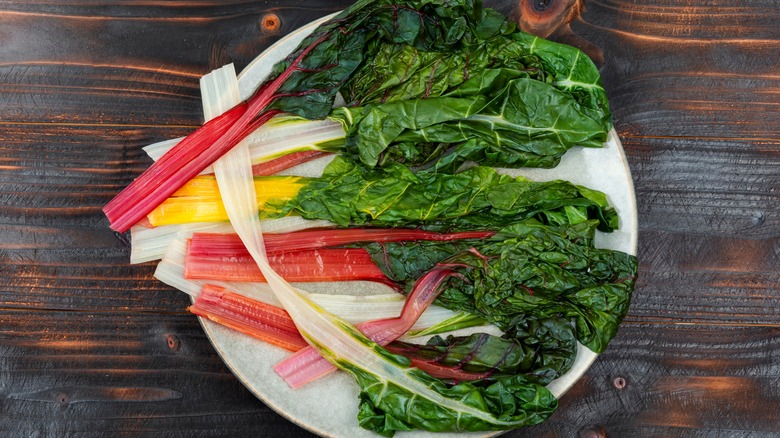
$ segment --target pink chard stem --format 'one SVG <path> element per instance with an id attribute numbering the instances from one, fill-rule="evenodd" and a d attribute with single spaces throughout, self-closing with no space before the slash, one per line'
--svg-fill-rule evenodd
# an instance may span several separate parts
<path id="1" fill-rule="evenodd" d="M 219 286 L 205 285 L 199 296 L 188 310 L 194 314 L 282 348 L 292 351 L 297 351 L 307 346 L 306 342 L 300 334 L 292 319 L 285 310 L 275 306 L 257 301 L 229 291 Z"/>
<path id="2" fill-rule="evenodd" d="M 412 291 L 407 298 L 402 312 L 398 317 L 365 322 L 356 327 L 373 341 L 383 346 L 388 344 L 401 336 L 409 330 L 419 318 L 424 311 L 439 295 L 442 282 L 451 276 L 458 275 L 454 270 L 434 268 L 417 281 Z M 274 366 L 274 370 L 293 388 L 299 388 L 324 376 L 336 370 L 334 366 L 321 356 L 317 350 L 309 346 L 291 355 Z"/>
<path id="3" fill-rule="evenodd" d="M 348 229 L 323 229 L 298 231 L 289 233 L 271 234 L 263 234 L 268 254 L 306 250 L 345 245 L 362 242 L 373 242 L 382 243 L 408 241 L 451 241 L 467 239 L 484 239 L 492 236 L 496 233 L 492 231 L 474 231 L 450 233 L 439 233 L 415 229 L 350 228 Z M 246 253 L 242 241 L 234 234 L 223 234 L 193 233 L 189 251 L 193 254 L 210 254 L 220 251 L 221 255 L 236 255 Z"/>
<path id="4" fill-rule="evenodd" d="M 193 177 L 197 175 L 231 149 L 248 135 L 280 111 L 267 109 L 276 100 L 289 94 L 281 95 L 276 92 L 294 72 L 304 70 L 300 65 L 302 61 L 316 46 L 329 37 L 328 32 L 300 53 L 284 71 L 272 81 L 263 85 L 249 100 L 236 106 L 222 115 L 206 123 L 183 140 L 152 165 L 106 205 L 103 210 L 109 220 L 111 228 L 119 232 L 124 232 L 139 221 Z"/>

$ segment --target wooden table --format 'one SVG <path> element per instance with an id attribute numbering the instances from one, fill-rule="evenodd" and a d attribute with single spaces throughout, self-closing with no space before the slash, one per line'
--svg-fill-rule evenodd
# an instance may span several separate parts
<path id="1" fill-rule="evenodd" d="M 303 436 L 308 434 L 256 400 L 233 376 L 213 350 L 195 317 L 185 312 L 187 297 L 152 279 L 153 265 L 129 266 L 127 239 L 110 231 L 100 208 L 148 165 L 141 146 L 185 134 L 201 123 L 198 77 L 230 61 L 240 68 L 282 35 L 314 19 L 348 5 L 349 1 L 308 0 L 253 2 L 192 1 L 59 2 L 60 1 L 0 1 L 0 436 L 98 436 L 158 434 L 166 436 Z M 636 185 L 640 232 L 640 278 L 629 315 L 615 340 L 584 377 L 562 398 L 559 410 L 547 424 L 507 434 L 512 437 L 675 437 L 778 436 L 780 429 L 780 117 L 780 4 L 777 0 L 729 1 L 658 1 L 588 0 L 573 30 L 604 49 L 603 77 Z"/>

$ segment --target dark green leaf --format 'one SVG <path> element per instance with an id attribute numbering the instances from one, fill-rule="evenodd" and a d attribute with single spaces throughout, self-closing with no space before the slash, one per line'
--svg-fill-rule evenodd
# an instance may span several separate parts
<path id="1" fill-rule="evenodd" d="M 570 370 L 576 356 L 577 344 L 573 326 L 567 321 L 560 318 L 551 318 L 540 320 L 527 318 L 517 322 L 505 336 L 499 337 L 483 333 L 479 333 L 461 337 L 450 336 L 445 339 L 437 336 L 430 339 L 427 344 L 421 345 L 397 341 L 387 346 L 391 352 L 403 355 L 411 359 L 433 364 L 460 372 L 487 375 L 490 380 L 518 374 L 525 374 L 530 381 L 541 384 L 546 384 Z"/>
<path id="2" fill-rule="evenodd" d="M 364 245 L 376 263 L 388 277 L 408 290 L 421 275 L 441 263 L 459 271 L 462 277 L 452 277 L 444 281 L 438 303 L 454 310 L 464 310 L 480 316 L 507 331 L 516 330 L 519 323 L 530 317 L 542 319 L 563 315 L 575 321 L 577 339 L 595 352 L 602 352 L 616 332 L 619 324 L 627 312 L 636 276 L 637 263 L 635 257 L 618 251 L 594 248 L 591 241 L 596 221 L 569 226 L 550 227 L 531 220 L 506 227 L 494 237 L 483 241 L 437 242 L 420 242 L 414 245 L 394 243 Z"/>
<path id="3" fill-rule="evenodd" d="M 364 0 L 357 2 L 334 18 L 323 24 L 309 36 L 283 61 L 275 65 L 271 80 L 280 75 L 296 58 L 305 53 L 299 70 L 292 73 L 277 91 L 280 96 L 269 108 L 278 109 L 312 119 L 323 119 L 332 107 L 335 96 L 360 68 L 365 68 L 367 59 L 372 59 L 382 44 L 407 45 L 425 51 L 451 51 L 481 14 L 481 2 L 467 0 L 447 2 L 420 0 L 413 1 L 377 0 Z M 466 18 L 471 18 L 471 23 L 466 22 Z"/>
<path id="4" fill-rule="evenodd" d="M 351 363 L 343 362 L 338 365 L 354 376 L 361 387 L 358 419 L 361 426 L 385 436 L 392 436 L 394 432 L 416 429 L 437 432 L 454 432 L 502 430 L 537 424 L 545 420 L 557 407 L 557 400 L 545 387 L 532 382 L 522 375 L 501 378 L 486 387 L 476 385 L 467 382 L 452 386 L 448 386 L 418 370 L 410 369 L 406 371 L 445 399 L 455 400 L 473 412 L 451 408 L 445 403 L 427 398 L 363 370 Z"/>
<path id="5" fill-rule="evenodd" d="M 344 226 L 352 224 L 366 224 L 395 227 L 422 226 L 435 230 L 496 229 L 530 218 L 554 225 L 567 225 L 592 219 L 599 219 L 601 229 L 612 230 L 617 222 L 617 215 L 603 197 L 594 196 L 594 191 L 563 181 L 537 182 L 502 175 L 489 167 L 474 167 L 457 174 L 429 173 L 415 174 L 401 165 L 390 166 L 383 170 L 368 170 L 344 158 L 336 158 L 326 169 L 322 177 L 311 179 L 292 200 L 281 203 L 269 203 L 260 215 L 276 217 L 292 214 L 308 219 L 325 219 Z"/>

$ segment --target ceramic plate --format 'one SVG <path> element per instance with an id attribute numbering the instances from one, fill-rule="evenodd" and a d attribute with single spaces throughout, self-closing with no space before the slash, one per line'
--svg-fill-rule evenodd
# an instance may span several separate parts
<path id="1" fill-rule="evenodd" d="M 213 345 L 227 365 L 246 387 L 267 405 L 296 424 L 322 436 L 351 438 L 366 437 L 376 438 L 378 435 L 360 428 L 356 420 L 358 404 L 358 387 L 351 377 L 343 373 L 336 373 L 298 390 L 292 390 L 272 371 L 272 366 L 286 356 L 287 352 L 202 319 L 204 328 Z M 554 169 L 525 169 L 513 172 L 535 180 L 565 179 L 606 193 L 619 214 L 621 227 L 611 234 L 598 234 L 596 245 L 635 254 L 637 242 L 637 216 L 631 175 L 619 140 L 613 129 L 605 146 L 601 149 L 575 148 L 565 154 L 560 165 Z M 275 44 L 255 59 L 238 77 L 243 100 L 248 98 L 261 81 L 269 74 L 273 65 L 295 49 L 301 40 L 310 34 L 323 21 L 330 17 L 325 17 L 297 30 Z M 596 358 L 596 354 L 581 346 L 577 358 L 570 372 L 548 385 L 552 392 L 559 397 L 569 389 L 585 372 Z M 406 432 L 395 435 L 399 437 L 488 437 L 498 433 L 444 433 Z M 329 286 L 342 293 L 356 285 L 318 285 L 318 293 Z M 362 284 L 361 291 L 368 285 Z"/>

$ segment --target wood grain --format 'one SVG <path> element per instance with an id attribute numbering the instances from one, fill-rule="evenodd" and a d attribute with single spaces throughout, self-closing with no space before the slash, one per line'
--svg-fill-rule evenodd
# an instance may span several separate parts
<path id="1" fill-rule="evenodd" d="M 780 61 L 777 56 L 780 46 L 780 28 L 775 24 L 780 15 L 775 1 L 759 1 L 736 5 L 732 2 L 695 0 L 686 2 L 636 2 L 607 0 L 603 1 L 587 1 L 582 19 L 575 23 L 575 29 L 605 49 L 607 62 L 603 69 L 603 76 L 615 114 L 615 122 L 624 135 L 677 137 L 777 139 L 780 135 L 780 98 Z"/>
<path id="2" fill-rule="evenodd" d="M 780 427 L 780 420 L 775 411 L 780 402 L 780 385 L 777 380 L 780 363 L 776 350 L 780 345 L 778 327 L 734 327 L 699 325 L 651 324 L 623 324 L 617 337 L 589 371 L 561 400 L 561 408 L 548 423 L 520 432 L 509 434 L 517 437 L 647 437 L 773 436 Z"/>
<path id="3" fill-rule="evenodd" d="M 0 310 L 0 394 L 3 412 L 0 430 L 6 436 L 37 434 L 60 436 L 71 434 L 94 436 L 114 432 L 130 435 L 149 433 L 198 436 L 202 433 L 215 436 L 282 426 L 289 427 L 286 422 L 260 403 L 235 379 L 212 349 L 196 318 L 190 314 L 135 311 L 131 312 L 45 311 Z"/>
<path id="4" fill-rule="evenodd" d="M 780 140 L 710 140 L 679 138 L 642 138 L 624 137 L 623 142 L 629 160 L 638 201 L 640 223 L 644 230 L 659 231 L 695 232 L 704 236 L 715 236 L 752 240 L 777 238 L 780 228 L 780 194 L 777 189 L 780 181 Z"/>
<path id="5" fill-rule="evenodd" d="M 128 1 L 103 4 L 48 2 L 7 2 L 0 5 L 0 89 L 4 103 L 0 109 L 0 122 L 15 122 L 144 125 L 197 125 L 202 123 L 197 79 L 212 69 L 233 61 L 239 71 L 265 48 L 285 34 L 317 18 L 343 8 L 348 2 L 297 1 L 293 6 L 283 2 L 193 2 L 189 7 L 179 2 Z M 263 33 L 261 25 L 263 15 L 271 11 L 282 19 L 279 32 L 271 35 Z"/>
<path id="6" fill-rule="evenodd" d="M 235 379 L 211 347 L 196 319 L 185 312 L 187 297 L 152 279 L 153 265 L 130 266 L 126 237 L 109 231 L 100 207 L 150 163 L 140 148 L 149 143 L 186 134 L 202 122 L 197 81 L 203 73 L 232 61 L 239 70 L 269 45 L 300 25 L 350 4 L 345 0 L 159 2 L 155 1 L 64 2 L 40 1 L 0 1 L 0 433 L 4 436 L 312 436 L 263 405 Z M 629 315 L 612 345 L 561 401 L 560 410 L 544 425 L 505 434 L 510 437 L 768 437 L 780 434 L 780 361 L 780 97 L 780 7 L 776 0 L 737 2 L 722 0 L 585 0 L 582 16 L 571 24 L 576 33 L 601 47 L 607 57 L 601 71 L 636 186 L 640 233 L 640 278 Z M 280 18 L 279 32 L 264 31 L 261 22 L 271 12 Z M 511 13 L 514 0 L 486 2 Z"/>

